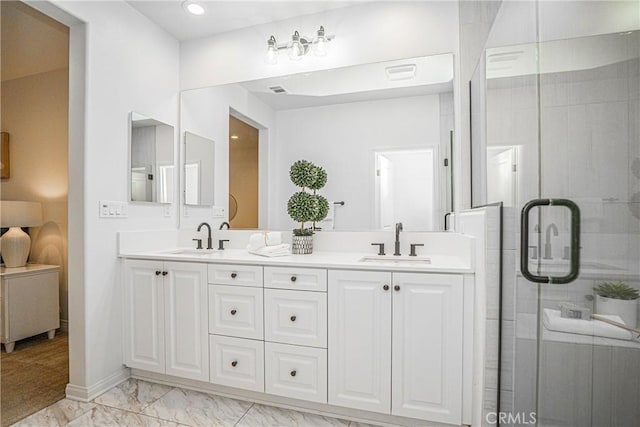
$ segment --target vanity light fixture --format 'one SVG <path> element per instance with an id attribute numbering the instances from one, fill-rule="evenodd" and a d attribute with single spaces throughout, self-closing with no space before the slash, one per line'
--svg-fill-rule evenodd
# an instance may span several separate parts
<path id="1" fill-rule="evenodd" d="M 200 4 L 192 0 L 187 0 L 182 3 L 182 6 L 184 10 L 191 14 L 199 16 L 204 14 L 206 12 L 205 11 L 204 7 Z"/>
<path id="2" fill-rule="evenodd" d="M 334 36 L 330 35 L 326 35 L 324 27 L 320 26 L 315 38 L 311 40 L 307 37 L 303 36 L 296 30 L 293 34 L 291 40 L 288 44 L 283 44 L 279 45 L 276 40 L 275 36 L 271 35 L 267 41 L 266 62 L 270 64 L 276 64 L 278 59 L 278 52 L 281 50 L 287 50 L 290 59 L 296 61 L 300 60 L 304 56 L 311 51 L 317 56 L 326 56 L 328 52 L 328 45 L 329 41 L 333 40 Z"/>
<path id="3" fill-rule="evenodd" d="M 239 139 L 238 135 L 234 135 L 236 134 L 232 135 L 231 134 L 230 139 L 234 140 L 238 140 Z"/>

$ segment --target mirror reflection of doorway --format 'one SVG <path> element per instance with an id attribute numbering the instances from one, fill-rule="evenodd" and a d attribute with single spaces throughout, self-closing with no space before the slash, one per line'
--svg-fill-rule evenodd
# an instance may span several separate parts
<path id="1" fill-rule="evenodd" d="M 405 230 L 433 230 L 434 215 L 438 210 L 437 198 L 434 193 L 436 188 L 436 167 L 434 163 L 438 157 L 434 148 L 424 149 L 398 150 L 392 151 L 379 151 L 375 153 L 375 168 L 376 172 L 375 189 L 375 196 L 377 227 L 381 229 L 391 229 L 396 222 L 402 222 Z"/>
<path id="2" fill-rule="evenodd" d="M 259 130 L 234 116 L 229 115 L 229 193 L 233 195 L 235 202 L 236 213 L 229 221 L 232 228 L 237 229 L 253 229 L 258 228 L 259 208 Z"/>
<path id="3" fill-rule="evenodd" d="M 516 206 L 517 200 L 517 184 L 518 146 L 501 146 L 499 147 L 487 147 L 487 199 L 488 203 L 492 203 L 502 201 L 504 207 L 509 207 Z"/>

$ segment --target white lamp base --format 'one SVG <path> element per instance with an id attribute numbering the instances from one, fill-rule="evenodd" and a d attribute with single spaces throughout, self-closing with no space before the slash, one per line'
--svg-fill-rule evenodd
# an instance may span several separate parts
<path id="1" fill-rule="evenodd" d="M 30 249 L 31 240 L 28 234 L 23 231 L 18 227 L 12 227 L 0 238 L 0 249 L 4 261 L 5 267 L 11 268 L 24 266 L 27 261 Z"/>

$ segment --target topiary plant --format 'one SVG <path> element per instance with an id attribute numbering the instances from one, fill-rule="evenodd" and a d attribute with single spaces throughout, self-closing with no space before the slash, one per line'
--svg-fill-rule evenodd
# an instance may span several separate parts
<path id="1" fill-rule="evenodd" d="M 599 296 L 607 298 L 622 300 L 634 300 L 640 298 L 640 294 L 638 290 L 629 286 L 624 282 L 619 282 L 605 282 L 595 287 L 594 286 L 594 290 Z"/>
<path id="2" fill-rule="evenodd" d="M 300 228 L 294 230 L 294 235 L 301 236 L 305 236 L 312 235 L 315 228 L 315 223 L 324 219 L 328 212 L 329 208 L 328 201 L 323 197 L 317 194 L 317 191 L 325 185 L 327 181 L 327 172 L 321 167 L 317 166 L 310 162 L 305 160 L 298 160 L 292 164 L 289 174 L 292 182 L 297 186 L 301 187 L 301 191 L 296 192 L 290 198 L 287 205 L 287 212 L 293 220 L 300 223 Z M 312 228 L 305 228 L 305 222 L 312 222 Z M 314 193 L 308 193 L 305 189 L 310 189 Z"/>

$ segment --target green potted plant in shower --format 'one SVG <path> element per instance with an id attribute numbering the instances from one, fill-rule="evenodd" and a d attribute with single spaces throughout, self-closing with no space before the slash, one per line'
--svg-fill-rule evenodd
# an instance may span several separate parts
<path id="1" fill-rule="evenodd" d="M 611 315 L 618 315 L 628 327 L 637 328 L 638 312 L 638 300 L 640 297 L 640 293 L 637 289 L 630 286 L 624 282 L 605 282 L 593 288 L 596 294 L 595 311 L 598 314 Z"/>
<path id="2" fill-rule="evenodd" d="M 287 205 L 287 212 L 292 219 L 301 225 L 293 230 L 292 243 L 292 254 L 311 254 L 313 251 L 313 234 L 316 223 L 324 219 L 328 212 L 328 203 L 325 198 L 317 194 L 317 191 L 325 185 L 327 181 L 327 175 L 325 170 L 305 160 L 298 160 L 292 164 L 289 175 L 292 182 L 301 189 L 293 194 L 290 198 Z M 306 226 L 309 221 L 311 223 L 309 227 Z"/>

